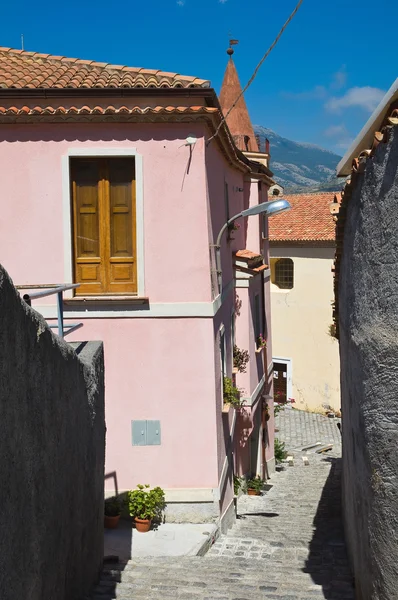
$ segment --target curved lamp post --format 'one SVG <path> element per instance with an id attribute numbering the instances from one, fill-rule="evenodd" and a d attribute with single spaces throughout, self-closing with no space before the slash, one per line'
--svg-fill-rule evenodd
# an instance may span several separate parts
<path id="1" fill-rule="evenodd" d="M 268 216 L 273 216 L 291 209 L 290 203 L 286 200 L 281 198 L 281 199 L 266 202 L 247 209 L 229 219 L 222 227 L 218 235 L 215 248 L 216 248 L 216 264 L 219 293 L 222 293 L 222 281 L 221 258 L 220 247 L 222 235 L 229 226 L 237 219 L 241 217 L 246 217 L 259 214 L 265 214 Z"/>

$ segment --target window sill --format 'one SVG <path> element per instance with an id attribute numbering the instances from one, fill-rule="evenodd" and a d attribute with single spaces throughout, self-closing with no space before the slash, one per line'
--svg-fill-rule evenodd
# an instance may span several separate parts
<path id="1" fill-rule="evenodd" d="M 100 296 L 76 296 L 72 298 L 64 298 L 64 304 L 72 306 L 73 305 L 83 305 L 106 304 L 121 304 L 138 305 L 149 304 L 149 298 L 145 297 L 129 296 L 102 295 Z"/>

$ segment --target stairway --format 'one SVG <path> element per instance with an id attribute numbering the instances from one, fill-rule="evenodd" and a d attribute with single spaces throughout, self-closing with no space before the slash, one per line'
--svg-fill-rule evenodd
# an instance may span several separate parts
<path id="1" fill-rule="evenodd" d="M 122 600 L 294 600 L 354 600 L 354 593 L 345 548 L 341 521 L 340 500 L 340 461 L 338 457 L 324 457 L 313 454 L 308 467 L 300 462 L 271 477 L 272 489 L 260 497 L 243 496 L 238 502 L 239 517 L 235 526 L 217 541 L 204 557 L 173 557 L 132 560 L 125 564 L 107 565 L 98 584 L 91 600 L 110 600 L 116 598 Z"/>

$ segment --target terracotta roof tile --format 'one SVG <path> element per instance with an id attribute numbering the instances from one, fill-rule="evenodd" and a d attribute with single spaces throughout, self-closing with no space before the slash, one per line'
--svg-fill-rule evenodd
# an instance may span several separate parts
<path id="1" fill-rule="evenodd" d="M 262 255 L 254 252 L 247 249 L 244 249 L 240 250 L 235 253 L 236 257 L 240 258 L 244 260 L 251 260 L 259 258 L 262 258 Z"/>
<path id="2" fill-rule="evenodd" d="M 285 196 L 293 208 L 269 220 L 269 240 L 272 242 L 290 241 L 294 242 L 313 241 L 335 241 L 335 223 L 332 215 L 330 211 L 330 205 L 334 200 L 336 194 L 340 196 L 339 192 L 327 192 L 323 193 L 317 193 L 297 194 Z"/>
<path id="3" fill-rule="evenodd" d="M 116 107 L 112 105 L 105 107 L 98 106 L 92 107 L 85 105 L 81 107 L 72 106 L 67 108 L 63 106 L 56 107 L 50 106 L 43 107 L 37 106 L 33 108 L 26 106 L 19 108 L 14 106 L 8 107 L 0 106 L 0 116 L 15 117 L 22 115 L 35 116 L 58 115 L 131 115 L 136 114 L 140 115 L 161 114 L 185 114 L 189 115 L 198 114 L 213 114 L 218 113 L 218 109 L 214 107 L 192 106 L 188 107 L 184 106 L 161 106 L 141 108 L 137 106 L 128 108 L 127 106 Z"/>
<path id="4" fill-rule="evenodd" d="M 165 87 L 169 88 L 182 87 L 210 87 L 210 81 L 179 74 L 111 64 L 32 52 L 0 47 L 0 87 L 17 89 L 26 88 L 103 88 L 150 87 Z"/>
<path id="5" fill-rule="evenodd" d="M 242 95 L 227 119 L 227 123 L 236 144 L 239 149 L 243 151 L 259 152 L 258 145 L 244 97 Z M 219 98 L 222 110 L 225 115 L 229 110 L 242 90 L 237 71 L 232 57 L 230 57 L 225 73 Z"/>

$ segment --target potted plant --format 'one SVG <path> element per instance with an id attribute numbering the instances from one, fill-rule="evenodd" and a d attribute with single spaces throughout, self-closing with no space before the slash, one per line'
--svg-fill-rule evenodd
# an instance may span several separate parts
<path id="1" fill-rule="evenodd" d="M 285 448 L 285 443 L 280 441 L 278 438 L 275 438 L 274 443 L 274 452 L 275 460 L 277 464 L 282 462 L 282 461 L 286 459 L 287 455 L 287 452 Z"/>
<path id="2" fill-rule="evenodd" d="M 116 497 L 112 497 L 105 500 L 104 507 L 104 524 L 105 528 L 112 529 L 116 528 L 118 524 L 120 518 L 121 510 L 120 500 Z"/>
<path id="3" fill-rule="evenodd" d="M 223 397 L 225 405 L 231 405 L 235 408 L 240 408 L 241 404 L 240 393 L 239 389 L 234 386 L 232 379 L 228 377 L 224 377 L 223 382 Z"/>
<path id="4" fill-rule="evenodd" d="M 247 482 L 247 491 L 248 495 L 256 495 L 256 496 L 260 495 L 260 493 L 264 484 L 264 481 L 257 475 L 258 476 L 251 477 Z"/>
<path id="5" fill-rule="evenodd" d="M 234 345 L 233 352 L 233 359 L 234 371 L 242 373 L 246 373 L 246 367 L 249 360 L 249 352 L 246 350 L 241 350 L 238 346 Z"/>
<path id="6" fill-rule="evenodd" d="M 267 344 L 266 340 L 263 335 L 264 334 L 261 334 L 257 337 L 256 342 L 258 352 L 268 345 Z"/>
<path id="7" fill-rule="evenodd" d="M 159 487 L 150 488 L 148 484 L 145 485 L 139 484 L 136 490 L 128 492 L 128 497 L 129 513 L 134 519 L 137 531 L 144 532 L 149 531 L 153 520 L 161 521 L 162 512 L 165 506 L 165 498 L 164 491 Z"/>

